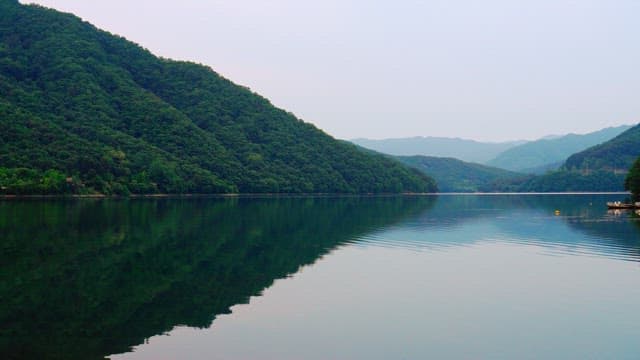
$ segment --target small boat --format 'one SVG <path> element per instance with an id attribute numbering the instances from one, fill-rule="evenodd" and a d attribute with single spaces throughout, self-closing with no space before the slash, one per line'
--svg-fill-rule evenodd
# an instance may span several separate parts
<path id="1" fill-rule="evenodd" d="M 618 201 L 614 202 L 607 202 L 607 207 L 610 209 L 631 209 L 640 208 L 640 204 L 639 202 L 633 203 L 625 203 Z"/>

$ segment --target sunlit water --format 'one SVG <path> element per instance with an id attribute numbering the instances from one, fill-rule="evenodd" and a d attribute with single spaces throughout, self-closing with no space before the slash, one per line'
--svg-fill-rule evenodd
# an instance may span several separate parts
<path id="1" fill-rule="evenodd" d="M 37 249 L 18 250 L 6 245 L 3 260 L 10 265 L 2 276 L 13 276 L 9 286 L 0 288 L 7 299 L 22 289 L 28 296 L 10 303 L 0 319 L 19 330 L 3 332 L 4 357 L 59 357 L 129 359 L 635 359 L 640 358 L 640 221 L 633 213 L 607 213 L 605 201 L 625 198 L 618 195 L 493 196 L 420 197 L 167 200 L 119 202 L 69 203 L 1 203 L 0 212 L 17 216 L 40 214 L 21 228 L 5 218 L 2 230 L 16 232 L 8 242 L 37 243 Z M 66 256 L 44 245 L 48 241 L 65 246 Z M 38 224 L 43 230 L 25 230 Z M 50 294 L 47 300 L 32 299 Z"/>

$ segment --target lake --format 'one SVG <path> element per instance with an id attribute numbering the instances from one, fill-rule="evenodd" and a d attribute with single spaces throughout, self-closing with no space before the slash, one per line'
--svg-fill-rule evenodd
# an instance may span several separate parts
<path id="1" fill-rule="evenodd" d="M 315 359 L 636 359 L 640 357 L 640 219 L 633 212 L 607 212 L 605 201 L 622 200 L 626 195 L 458 195 L 387 197 L 319 197 L 99 200 L 0 200 L 0 359 Z"/>

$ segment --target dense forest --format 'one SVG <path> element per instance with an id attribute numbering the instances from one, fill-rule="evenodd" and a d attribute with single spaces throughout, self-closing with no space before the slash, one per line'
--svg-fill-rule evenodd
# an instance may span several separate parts
<path id="1" fill-rule="evenodd" d="M 431 178 L 386 157 L 361 151 L 354 145 L 334 139 L 313 126 L 274 106 L 266 99 L 225 79 L 206 66 L 158 58 L 145 49 L 122 38 L 100 30 L 74 16 L 33 5 L 22 5 L 14 0 L 0 0 L 0 194 L 75 194 L 224 193 L 371 193 L 430 192 L 437 190 Z"/>

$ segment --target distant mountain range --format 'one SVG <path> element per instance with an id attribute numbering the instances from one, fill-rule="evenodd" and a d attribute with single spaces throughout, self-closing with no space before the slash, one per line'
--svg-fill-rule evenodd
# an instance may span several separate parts
<path id="1" fill-rule="evenodd" d="M 363 147 L 383 153 L 398 156 L 409 156 L 418 155 L 455 158 L 461 160 L 469 162 L 484 163 L 494 158 L 503 152 L 511 148 L 525 143 L 525 141 L 517 141 L 493 143 L 455 138 L 435 137 L 414 137 L 410 138 L 401 138 L 376 140 L 360 138 L 349 140 L 352 142 Z"/>
<path id="2" fill-rule="evenodd" d="M 516 168 L 521 171 L 508 171 L 500 168 L 462 161 L 457 159 L 425 156 L 396 156 L 400 161 L 434 177 L 441 192 L 494 192 L 498 191 L 519 192 L 605 191 L 623 191 L 624 178 L 633 161 L 640 156 L 640 125 L 609 128 L 583 135 L 554 136 L 513 147 L 507 150 L 490 163 Z M 565 162 L 552 160 L 569 157 Z M 533 164 L 542 164 L 535 167 L 525 168 Z M 574 153 L 570 152 L 574 149 L 581 149 Z M 587 144 L 596 144 L 589 148 Z"/>
<path id="3" fill-rule="evenodd" d="M 560 136 L 546 137 L 542 139 L 525 143 L 506 150 L 485 164 L 513 171 L 535 173 L 544 172 L 558 166 L 571 155 L 586 149 L 592 146 L 605 142 L 628 130 L 632 126 L 626 125 L 606 128 L 601 130 L 583 135 L 571 134 Z"/>
<path id="4" fill-rule="evenodd" d="M 350 141 L 363 147 L 383 153 L 396 156 L 408 156 L 419 155 L 435 157 L 453 158 L 467 162 L 472 162 L 517 172 L 539 174 L 559 168 L 569 156 L 593 146 L 609 140 L 629 129 L 630 124 L 616 127 L 610 127 L 586 134 L 549 135 L 534 141 L 515 141 L 494 143 L 455 138 L 431 137 L 396 138 L 376 140 L 359 138 Z"/>

